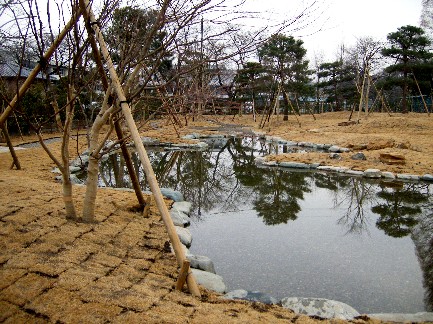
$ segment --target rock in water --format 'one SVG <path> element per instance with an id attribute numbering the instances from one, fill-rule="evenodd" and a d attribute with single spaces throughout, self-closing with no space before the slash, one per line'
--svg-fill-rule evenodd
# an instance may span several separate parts
<path id="1" fill-rule="evenodd" d="M 308 298 L 290 297 L 286 297 L 281 300 L 282 307 L 293 310 L 297 313 L 304 314 L 311 316 L 318 316 L 322 318 L 326 318 L 330 319 L 333 318 L 347 320 L 351 320 L 360 315 L 355 309 L 348 305 L 344 303 L 332 300 L 325 299 L 321 298 Z"/>
<path id="2" fill-rule="evenodd" d="M 227 289 L 226 290 L 226 285 L 225 285 L 221 276 L 208 272 L 192 268 L 191 270 L 198 284 L 199 284 L 210 290 L 220 293 L 225 293 Z"/>
<path id="3" fill-rule="evenodd" d="M 184 201 L 184 198 L 182 194 L 178 191 L 173 190 L 168 188 L 160 188 L 162 195 L 176 202 Z"/>
<path id="4" fill-rule="evenodd" d="M 212 273 L 216 273 L 214 266 L 214 265 L 211 259 L 205 256 L 195 255 L 191 254 L 187 256 L 187 258 L 190 262 L 190 267 L 193 268 L 205 271 Z"/>

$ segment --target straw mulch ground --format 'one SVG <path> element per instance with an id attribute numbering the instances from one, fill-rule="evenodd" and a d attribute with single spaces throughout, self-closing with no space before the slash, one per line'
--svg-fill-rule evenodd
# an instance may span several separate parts
<path id="1" fill-rule="evenodd" d="M 73 223 L 65 219 L 60 185 L 54 181 L 53 164 L 40 147 L 17 151 L 23 170 L 10 170 L 11 159 L 8 153 L 0 153 L 0 322 L 21 323 L 55 322 L 76 323 L 122 322 L 173 323 L 282 322 L 305 323 L 319 321 L 278 307 L 239 301 L 224 301 L 202 288 L 203 298 L 199 300 L 184 292 L 177 292 L 173 289 L 179 271 L 174 257 L 167 248 L 168 237 L 157 210 L 153 204 L 148 218 L 129 210 L 136 202 L 134 194 L 110 189 L 99 190 L 96 211 L 98 224 Z M 293 118 L 288 123 L 277 119 L 262 131 L 291 140 L 344 145 L 362 143 L 368 145 L 364 152 L 368 159 L 357 165 L 345 156 L 338 163 L 361 169 L 371 167 L 403 173 L 432 174 L 432 134 L 433 118 L 422 115 L 400 115 L 392 117 L 375 115 L 359 124 L 348 126 L 336 126 L 339 122 L 347 120 L 347 114 L 338 113 L 317 116 L 317 121 L 310 116 L 302 116 L 301 128 Z M 210 117 L 180 129 L 181 134 L 202 131 L 213 133 L 226 130 L 236 123 L 256 127 L 249 117 Z M 144 135 L 158 137 L 163 140 L 177 141 L 175 130 L 162 121 L 146 130 Z M 407 163 L 398 167 L 381 164 L 377 154 L 386 150 L 406 155 Z M 315 161 L 336 165 L 324 154 L 312 153 L 283 157 L 303 161 Z M 73 190 L 78 212 L 82 210 L 83 187 L 77 186 Z M 71 154 L 84 150 L 85 143 L 82 138 L 77 147 L 71 145 Z M 60 143 L 53 143 L 49 145 L 58 156 Z M 15 144 L 24 140 L 14 137 Z"/>

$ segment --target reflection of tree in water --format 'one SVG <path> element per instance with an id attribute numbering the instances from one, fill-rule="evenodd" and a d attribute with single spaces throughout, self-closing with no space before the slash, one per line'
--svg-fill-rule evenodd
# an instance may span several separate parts
<path id="1" fill-rule="evenodd" d="M 344 203 L 347 207 L 343 216 L 338 220 L 338 224 L 344 225 L 347 229 L 347 233 L 361 234 L 367 231 L 368 233 L 368 216 L 365 212 L 375 198 L 375 186 L 372 184 L 365 181 L 365 179 L 351 177 L 347 177 L 344 186 L 343 185 L 338 195 L 343 198 L 339 201 L 340 206 Z"/>
<path id="2" fill-rule="evenodd" d="M 368 215 L 365 211 L 368 209 L 375 197 L 374 185 L 365 181 L 365 179 L 345 176 L 338 174 L 317 172 L 313 174 L 313 180 L 316 187 L 326 189 L 334 193 L 334 208 L 339 207 L 344 208 L 345 212 L 338 220 L 337 223 L 346 227 L 347 229 L 347 234 L 352 233 L 361 234 L 368 230 Z"/>
<path id="3" fill-rule="evenodd" d="M 276 225 L 282 223 L 287 223 L 288 220 L 295 220 L 298 214 L 301 209 L 298 202 L 299 199 L 303 199 L 303 193 L 310 191 L 306 178 L 306 173 L 283 171 L 275 169 L 262 169 L 256 166 L 254 162 L 255 156 L 255 151 L 250 148 L 255 145 L 248 141 L 237 139 L 233 143 L 233 148 L 228 148 L 233 160 L 233 169 L 237 179 L 245 186 L 251 187 L 254 194 L 253 206 L 266 225 Z"/>
<path id="4" fill-rule="evenodd" d="M 266 225 L 276 225 L 282 223 L 287 223 L 288 220 L 295 220 L 301 209 L 298 200 L 304 199 L 304 192 L 310 192 L 310 188 L 307 179 L 307 174 L 304 172 L 293 172 L 283 171 L 276 169 L 263 171 L 263 179 L 254 188 L 256 197 L 253 203 L 258 214 L 263 220 Z"/>
<path id="5" fill-rule="evenodd" d="M 412 227 L 418 223 L 414 216 L 420 213 L 422 209 L 417 205 L 428 200 L 428 194 L 422 192 L 422 186 L 414 184 L 402 184 L 399 186 L 387 186 L 382 183 L 381 190 L 376 195 L 385 202 L 372 207 L 372 211 L 380 216 L 376 223 L 377 227 L 382 230 L 388 235 L 394 237 L 403 237 L 409 235 Z"/>

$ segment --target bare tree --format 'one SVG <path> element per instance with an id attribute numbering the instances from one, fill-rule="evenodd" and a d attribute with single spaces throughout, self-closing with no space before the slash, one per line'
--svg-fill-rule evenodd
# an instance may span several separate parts
<path id="1" fill-rule="evenodd" d="M 351 56 L 350 60 L 356 65 L 356 86 L 360 95 L 360 99 L 358 107 L 358 120 L 362 109 L 364 109 L 367 116 L 369 109 L 369 98 L 371 86 L 371 72 L 376 70 L 381 58 L 380 51 L 383 46 L 382 42 L 375 40 L 371 37 L 358 38 L 356 45 L 353 49 L 348 50 L 349 56 Z"/>

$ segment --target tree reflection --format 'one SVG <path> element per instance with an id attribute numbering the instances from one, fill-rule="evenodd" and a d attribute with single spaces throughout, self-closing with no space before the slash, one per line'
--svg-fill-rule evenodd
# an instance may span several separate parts
<path id="1" fill-rule="evenodd" d="M 253 202 L 255 208 L 258 213 L 258 216 L 263 218 L 265 225 L 275 225 L 288 222 L 290 220 L 296 220 L 301 208 L 298 201 L 304 199 L 304 192 L 311 192 L 307 179 L 307 174 L 304 172 L 291 172 L 272 169 L 266 172 L 262 171 L 264 176 L 261 182 L 255 186 L 256 198 Z"/>
<path id="2" fill-rule="evenodd" d="M 233 160 L 233 170 L 237 179 L 245 186 L 250 187 L 254 193 L 253 205 L 259 216 L 263 218 L 263 222 L 267 225 L 275 225 L 288 222 L 290 220 L 295 220 L 301 209 L 298 200 L 304 199 L 304 192 L 310 192 L 309 184 L 306 179 L 308 175 L 304 172 L 296 172 L 284 171 L 276 169 L 261 169 L 254 163 L 256 151 L 251 148 L 255 146 L 254 138 L 248 139 L 237 139 L 233 141 L 233 146 L 228 148 Z"/>
<path id="3" fill-rule="evenodd" d="M 380 216 L 376 223 L 377 227 L 382 230 L 388 235 L 394 237 L 404 237 L 411 233 L 411 228 L 417 224 L 418 222 L 414 216 L 420 213 L 421 211 L 419 204 L 428 200 L 428 195 L 421 192 L 419 187 L 415 184 L 402 184 L 401 187 L 383 184 L 380 186 L 381 190 L 376 195 L 385 202 L 372 207 L 372 211 Z"/>
<path id="4" fill-rule="evenodd" d="M 368 231 L 369 220 L 366 211 L 371 205 L 371 203 L 375 198 L 375 192 L 374 185 L 365 181 L 365 179 L 350 177 L 346 177 L 344 184 L 340 190 L 339 195 L 341 198 L 337 205 L 345 204 L 347 207 L 344 214 L 338 219 L 337 223 L 342 225 L 347 228 L 346 234 L 350 233 L 357 234 L 361 234 Z"/>

